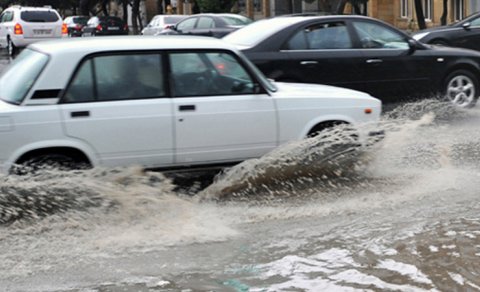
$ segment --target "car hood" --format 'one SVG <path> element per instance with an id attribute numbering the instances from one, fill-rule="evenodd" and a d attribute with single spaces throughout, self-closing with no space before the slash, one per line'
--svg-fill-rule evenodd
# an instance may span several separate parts
<path id="1" fill-rule="evenodd" d="M 274 82 L 278 89 L 276 95 L 280 97 L 321 97 L 344 98 L 353 98 L 351 97 L 362 99 L 375 100 L 379 101 L 379 100 L 366 93 L 360 91 L 333 86 L 317 84 L 293 83 L 278 82 Z"/>
<path id="2" fill-rule="evenodd" d="M 458 29 L 458 27 L 448 26 L 437 26 L 439 27 L 435 27 L 422 30 L 416 32 L 414 35 L 423 33 L 432 32 L 448 30 L 451 30 Z"/>
<path id="3" fill-rule="evenodd" d="M 17 107 L 19 106 L 11 104 L 6 102 L 2 100 L 0 100 L 0 116 L 4 113 L 12 112 L 13 111 L 19 108 Z"/>
<path id="4" fill-rule="evenodd" d="M 466 56 L 474 58 L 480 58 L 480 52 L 471 49 L 456 47 L 452 47 L 439 45 L 429 44 L 423 44 L 427 47 L 432 50 L 436 51 L 440 54 L 450 55 L 459 55 Z"/>

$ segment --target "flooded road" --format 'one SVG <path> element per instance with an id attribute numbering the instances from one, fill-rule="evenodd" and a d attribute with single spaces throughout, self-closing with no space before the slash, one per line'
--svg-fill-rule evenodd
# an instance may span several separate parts
<path id="1" fill-rule="evenodd" d="M 5 291 L 480 291 L 480 130 L 480 106 L 464 112 L 443 103 L 427 100 L 400 106 L 384 115 L 381 126 L 388 134 L 380 143 L 330 155 L 327 141 L 335 141 L 340 133 L 332 132 L 323 140 L 319 137 L 289 144 L 260 159 L 247 161 L 224 172 L 207 188 L 180 189 L 168 178 L 159 173 L 142 171 L 138 168 L 100 169 L 70 173 L 51 172 L 35 176 L 0 176 L 0 287 Z"/>

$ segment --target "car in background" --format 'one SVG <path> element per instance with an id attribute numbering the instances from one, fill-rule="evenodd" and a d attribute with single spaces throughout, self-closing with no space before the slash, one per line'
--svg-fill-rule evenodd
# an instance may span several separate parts
<path id="1" fill-rule="evenodd" d="M 175 35 L 179 34 L 188 35 L 209 36 L 211 37 L 220 38 L 240 28 L 252 23 L 251 19 L 238 14 L 196 14 L 182 20 L 172 27 L 161 31 L 156 35 Z"/>
<path id="2" fill-rule="evenodd" d="M 67 35 L 67 28 L 59 14 L 56 10 L 51 8 L 35 7 L 11 6 L 3 11 L 0 15 L 0 47 L 6 48 L 10 56 L 14 56 L 18 53 L 18 49 L 25 47 L 30 44 L 39 41 L 49 39 L 61 38 Z"/>
<path id="3" fill-rule="evenodd" d="M 113 16 L 93 16 L 88 20 L 87 24 L 83 27 L 82 32 L 82 36 L 94 36 L 117 35 L 128 35 L 128 26 L 121 18 Z"/>
<path id="4" fill-rule="evenodd" d="M 176 36 L 125 36 L 113 38 L 78 38 L 34 44 L 25 49 L 0 77 L 0 161 L 0 170 L 7 172 L 15 165 L 37 165 L 42 163 L 60 165 L 118 166 L 139 165 L 148 168 L 170 168 L 229 164 L 260 156 L 288 141 L 305 138 L 337 123 L 346 123 L 355 127 L 365 123 L 376 123 L 380 118 L 381 102 L 366 93 L 323 85 L 276 83 L 269 82 L 244 56 L 231 46 L 215 38 Z"/>
<path id="5" fill-rule="evenodd" d="M 172 27 L 181 20 L 189 16 L 185 15 L 174 15 L 164 14 L 166 15 L 161 14 L 163 15 L 158 15 L 154 16 L 150 22 L 148 24 L 141 32 L 142 35 L 154 35 L 158 33 L 163 30 L 168 29 Z"/>
<path id="6" fill-rule="evenodd" d="M 479 81 L 480 73 L 480 52 L 462 49 L 425 45 L 417 41 L 401 31 L 379 20 L 363 16 L 345 15 L 334 16 L 295 16 L 279 17 L 257 21 L 224 37 L 224 41 L 234 45 L 239 49 L 269 78 L 281 81 L 329 84 L 367 92 L 385 102 L 398 102 L 421 98 L 445 96 L 452 102 L 460 107 L 474 107 L 480 93 Z"/>
<path id="7" fill-rule="evenodd" d="M 82 36 L 82 30 L 83 28 L 87 23 L 89 19 L 87 16 L 69 16 L 64 19 L 64 23 L 66 24 L 68 32 L 68 36 L 73 37 L 78 36 Z"/>
<path id="8" fill-rule="evenodd" d="M 467 48 L 480 51 L 480 13 L 476 13 L 458 22 L 449 25 L 436 27 L 418 31 L 411 36 L 418 41 L 428 44 L 434 44 L 448 46 Z"/>

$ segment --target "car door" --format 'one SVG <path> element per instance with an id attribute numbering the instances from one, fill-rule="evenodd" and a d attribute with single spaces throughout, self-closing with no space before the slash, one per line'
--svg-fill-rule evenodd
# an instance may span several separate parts
<path id="1" fill-rule="evenodd" d="M 347 27 L 343 21 L 318 21 L 303 25 L 297 28 L 278 51 L 266 52 L 261 56 L 250 55 L 253 59 L 259 57 L 264 60 L 255 62 L 269 77 L 281 81 L 293 81 L 300 82 L 328 84 L 352 88 L 358 88 L 360 72 L 358 70 L 358 63 L 362 57 L 360 52 L 353 48 L 353 44 Z"/>
<path id="2" fill-rule="evenodd" d="M 203 17 L 199 17 L 195 27 L 190 33 L 194 35 L 207 36 L 213 36 L 213 32 L 216 28 L 215 21 L 212 17 L 206 16 L 201 16 Z"/>
<path id="3" fill-rule="evenodd" d="M 110 166 L 137 164 L 148 167 L 158 167 L 171 165 L 173 161 L 173 145 L 172 106 L 171 99 L 167 97 L 161 55 L 156 53 L 139 53 L 133 54 L 125 53 L 109 55 L 107 54 L 97 55 L 89 58 L 81 64 L 62 98 L 61 109 L 66 135 L 84 142 L 94 149 L 103 165 Z"/>
<path id="4" fill-rule="evenodd" d="M 277 146 L 277 126 L 274 100 L 264 91 L 238 58 L 230 52 L 212 50 L 197 52 L 170 52 L 171 80 L 173 99 L 174 123 L 176 143 L 176 157 L 175 162 L 181 164 L 212 164 L 225 162 L 238 161 L 253 157 L 259 157 Z"/>
<path id="5" fill-rule="evenodd" d="M 358 78 L 362 80 L 364 87 L 360 89 L 382 99 L 382 101 L 389 101 L 396 100 L 398 96 L 419 95 L 429 92 L 431 88 L 431 71 L 434 67 L 433 58 L 424 51 L 411 48 L 408 37 L 401 33 L 379 22 L 375 21 L 360 19 L 354 19 L 351 23 L 361 47 L 362 61 L 359 65 L 361 74 Z"/>
<path id="6" fill-rule="evenodd" d="M 176 32 L 180 34 L 191 34 L 195 27 L 195 25 L 198 19 L 198 17 L 189 17 L 189 18 L 182 21 L 178 23 L 175 27 Z"/>
<path id="7" fill-rule="evenodd" d="M 13 11 L 9 10 L 3 12 L 0 16 L 0 46 L 2 47 L 6 47 L 7 45 L 7 37 L 9 33 L 9 30 L 10 24 L 13 19 Z"/>

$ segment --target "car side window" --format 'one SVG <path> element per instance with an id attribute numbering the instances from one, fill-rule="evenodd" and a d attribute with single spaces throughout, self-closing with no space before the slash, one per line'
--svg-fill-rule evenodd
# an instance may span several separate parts
<path id="1" fill-rule="evenodd" d="M 472 28 L 474 25 L 475 27 L 480 26 L 480 17 L 478 18 L 477 18 L 472 21 L 471 20 L 471 24 Z"/>
<path id="2" fill-rule="evenodd" d="M 225 95 L 252 94 L 255 90 L 254 82 L 247 70 L 242 65 L 234 55 L 224 52 L 201 52 L 197 53 L 170 53 L 171 75 L 172 91 L 173 95 L 178 97 L 187 96 L 212 96 Z"/>
<path id="3" fill-rule="evenodd" d="M 202 29 L 214 28 L 215 26 L 214 20 L 212 18 L 208 17 L 200 17 L 197 24 L 197 28 Z"/>
<path id="4" fill-rule="evenodd" d="M 110 101 L 115 100 L 124 100 L 165 97 L 164 76 L 162 70 L 161 54 L 130 54 L 125 55 L 97 56 L 83 63 L 81 67 L 76 74 L 65 93 L 64 102 Z"/>
<path id="5" fill-rule="evenodd" d="M 8 22 L 13 20 L 13 12 L 11 11 L 7 11 L 2 14 L 1 19 L 0 21 L 3 22 Z"/>
<path id="6" fill-rule="evenodd" d="M 191 19 L 186 19 L 186 20 L 178 24 L 177 29 L 180 30 L 189 30 L 194 28 L 197 18 L 189 18 Z"/>
<path id="7" fill-rule="evenodd" d="M 408 49 L 409 47 L 408 42 L 403 35 L 399 34 L 395 31 L 391 30 L 384 26 L 375 23 L 363 21 L 353 21 L 353 26 L 359 37 L 361 44 L 362 48 L 369 49 Z"/>
<path id="8" fill-rule="evenodd" d="M 287 43 L 287 48 L 291 50 L 300 50 L 309 49 L 313 50 L 322 49 L 345 49 L 352 48 L 352 43 L 347 28 L 343 22 L 333 22 L 331 23 L 324 23 L 312 25 L 301 30 L 294 35 Z"/>

